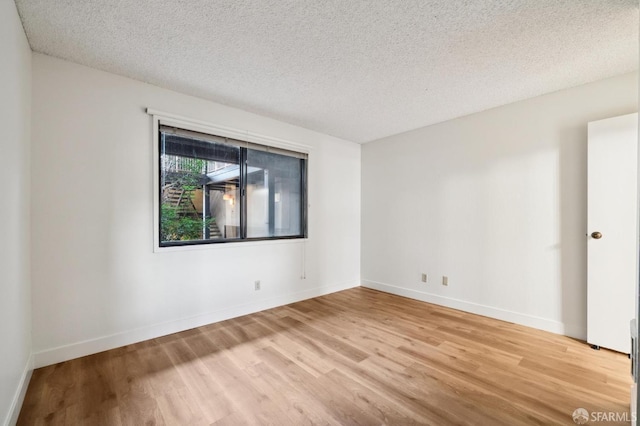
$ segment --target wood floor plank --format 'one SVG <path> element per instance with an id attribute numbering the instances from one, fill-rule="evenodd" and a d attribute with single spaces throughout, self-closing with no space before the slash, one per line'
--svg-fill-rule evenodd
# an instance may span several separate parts
<path id="1" fill-rule="evenodd" d="M 336 368 L 326 375 L 324 379 L 328 388 L 341 390 L 340 394 L 351 395 L 351 403 L 358 405 L 361 409 L 370 413 L 377 418 L 379 424 L 398 425 L 418 425 L 427 423 L 427 419 L 411 410 L 406 408 L 403 404 L 399 404 L 386 397 L 381 389 L 372 389 L 349 377 Z"/>
<path id="2" fill-rule="evenodd" d="M 161 425 L 166 424 L 158 407 L 157 400 L 153 394 L 153 388 L 150 382 L 154 379 L 148 375 L 148 369 L 142 360 L 147 358 L 140 355 L 144 348 L 139 351 L 130 351 L 113 359 L 114 382 L 120 408 L 122 425 L 131 426 L 142 424 L 148 424 Z"/>
<path id="3" fill-rule="evenodd" d="M 262 351 L 262 355 L 267 363 L 271 366 L 272 370 L 277 371 L 283 376 L 285 382 L 302 395 L 306 396 L 305 400 L 312 402 L 320 401 L 322 405 L 329 414 L 331 419 L 337 420 L 339 424 L 362 424 L 366 425 L 375 424 L 375 418 L 352 404 L 345 403 L 344 399 L 339 394 L 335 394 L 332 389 L 324 387 L 318 380 L 316 380 L 304 370 L 299 367 L 285 356 L 274 348 L 266 348 Z"/>
<path id="4" fill-rule="evenodd" d="M 230 402 L 225 395 L 224 388 L 219 385 L 201 360 L 192 352 L 187 343 L 183 340 L 179 340 L 168 344 L 166 348 L 168 354 L 185 383 L 188 383 L 188 390 L 191 398 L 198 403 L 203 418 L 207 424 L 213 423 L 231 414 L 232 410 Z M 192 338 L 204 338 L 201 336 Z"/>
<path id="5" fill-rule="evenodd" d="M 287 424 L 298 425 L 306 425 L 323 424 L 340 425 L 320 402 L 310 397 L 306 394 L 290 386 L 282 386 L 283 381 L 287 379 L 283 373 L 275 370 L 263 362 L 252 367 L 254 374 L 252 381 L 253 385 L 261 391 L 269 395 L 272 400 L 276 404 L 285 412 L 287 417 L 291 421 Z"/>
<path id="6" fill-rule="evenodd" d="M 573 424 L 571 416 L 575 408 L 624 414 L 629 408 L 630 383 L 629 360 L 625 355 L 605 350 L 593 351 L 586 343 L 571 338 L 363 288 L 356 288 L 146 341 L 34 370 L 17 425 L 320 425 L 486 425 L 528 425 Z"/>
<path id="7" fill-rule="evenodd" d="M 168 389 L 157 397 L 158 407 L 166 423 L 170 425 L 182 425 L 205 426 L 211 423 L 205 416 L 201 407 L 191 393 L 187 388 L 181 388 L 179 389 Z"/>

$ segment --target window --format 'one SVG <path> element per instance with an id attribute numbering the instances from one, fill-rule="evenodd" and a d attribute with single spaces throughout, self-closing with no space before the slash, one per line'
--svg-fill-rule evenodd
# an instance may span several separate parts
<path id="1" fill-rule="evenodd" d="M 159 181 L 158 240 L 161 247 L 271 239 L 306 238 L 306 174 L 307 154 L 264 145 L 252 142 L 188 130 L 159 122 L 158 129 L 159 154 L 158 159 Z"/>

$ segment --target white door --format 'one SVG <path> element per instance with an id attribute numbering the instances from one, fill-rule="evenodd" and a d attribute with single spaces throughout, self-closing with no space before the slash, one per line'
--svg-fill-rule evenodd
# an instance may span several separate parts
<path id="1" fill-rule="evenodd" d="M 637 178 L 638 114 L 622 116 L 588 123 L 588 226 L 587 230 L 588 274 L 588 343 L 626 353 L 630 353 L 630 322 L 635 316 L 636 250 L 637 208 Z"/>

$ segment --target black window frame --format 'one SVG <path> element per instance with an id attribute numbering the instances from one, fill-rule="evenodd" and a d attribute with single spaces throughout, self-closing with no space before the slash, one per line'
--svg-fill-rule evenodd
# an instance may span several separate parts
<path id="1" fill-rule="evenodd" d="M 156 179 L 161 183 L 163 170 L 162 158 L 164 141 L 163 128 L 169 127 L 206 137 L 221 138 L 239 148 L 240 152 L 239 161 L 239 184 L 238 191 L 240 195 L 238 200 L 240 215 L 239 236 L 234 238 L 226 238 L 174 241 L 162 241 L 161 236 L 162 209 L 160 207 L 162 203 L 162 190 L 159 184 L 157 196 L 158 208 L 156 214 L 157 226 L 155 230 L 157 238 L 157 245 L 160 249 L 175 247 L 187 247 L 249 242 L 306 239 L 308 234 L 308 153 L 287 149 L 247 140 L 222 136 L 212 132 L 195 131 L 174 124 L 164 125 L 160 121 L 157 130 L 157 174 Z M 295 158 L 300 161 L 300 227 L 301 233 L 296 235 L 283 235 L 260 237 L 247 237 L 247 173 L 248 169 L 247 160 L 248 152 L 253 149 L 264 151 Z"/>

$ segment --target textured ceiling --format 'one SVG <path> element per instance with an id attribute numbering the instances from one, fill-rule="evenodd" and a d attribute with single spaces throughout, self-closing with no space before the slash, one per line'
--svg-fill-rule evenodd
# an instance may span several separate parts
<path id="1" fill-rule="evenodd" d="M 508 103 L 638 69 L 638 0 L 222 0 L 16 0 L 32 50 L 225 104 L 357 142 L 365 142 Z"/>

